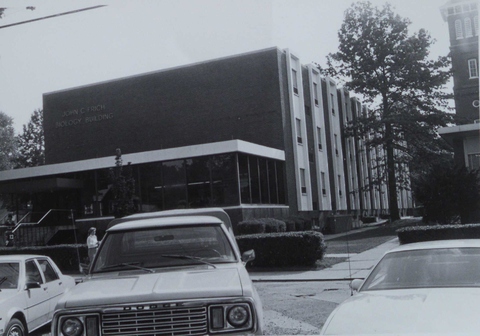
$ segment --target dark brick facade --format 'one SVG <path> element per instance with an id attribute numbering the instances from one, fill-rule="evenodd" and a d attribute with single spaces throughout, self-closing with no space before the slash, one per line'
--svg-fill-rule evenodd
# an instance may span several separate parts
<path id="1" fill-rule="evenodd" d="M 275 48 L 252 53 L 102 83 L 51 93 L 44 95 L 44 121 L 46 153 L 46 163 L 51 164 L 102 157 L 115 156 L 115 148 L 121 148 L 124 154 L 237 139 L 284 150 L 285 97 L 282 70 L 282 52 Z"/>

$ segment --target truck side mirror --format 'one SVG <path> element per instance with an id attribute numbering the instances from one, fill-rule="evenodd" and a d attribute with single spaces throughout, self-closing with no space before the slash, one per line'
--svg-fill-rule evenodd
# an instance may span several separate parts
<path id="1" fill-rule="evenodd" d="M 251 261 L 255 259 L 255 252 L 253 249 L 251 250 L 246 251 L 243 253 L 241 258 L 243 263 L 246 264 L 250 261 Z"/>

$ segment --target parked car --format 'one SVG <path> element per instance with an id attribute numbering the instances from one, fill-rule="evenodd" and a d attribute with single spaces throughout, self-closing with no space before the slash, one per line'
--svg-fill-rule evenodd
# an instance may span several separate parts
<path id="1" fill-rule="evenodd" d="M 0 334 L 7 336 L 23 336 L 47 324 L 52 320 L 55 307 L 60 297 L 75 286 L 75 278 L 63 274 L 57 266 L 49 257 L 37 255 L 5 255 L 0 257 Z"/>
<path id="2" fill-rule="evenodd" d="M 386 253 L 364 281 L 355 279 L 350 286 L 358 292 L 337 307 L 331 314 L 324 325 L 321 334 L 326 335 L 355 335 L 364 334 L 403 335 L 407 334 L 424 335 L 478 335 L 480 331 L 480 320 L 476 314 L 480 309 L 480 240 L 476 239 L 456 240 L 435 241 L 402 245 Z"/>
<path id="3" fill-rule="evenodd" d="M 189 209 L 134 215 L 113 221 L 107 230 L 83 283 L 79 284 L 58 302 L 52 326 L 52 336 L 108 335 L 154 335 L 257 334 L 263 334 L 263 310 L 261 302 L 245 268 L 245 264 L 254 258 L 254 251 L 248 251 L 241 255 L 236 243 L 229 216 L 221 209 Z"/>

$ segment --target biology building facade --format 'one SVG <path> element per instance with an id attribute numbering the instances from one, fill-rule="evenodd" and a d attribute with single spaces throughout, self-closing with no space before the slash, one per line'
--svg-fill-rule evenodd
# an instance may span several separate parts
<path id="1" fill-rule="evenodd" d="M 251 218 L 300 216 L 323 228 L 331 215 L 350 215 L 355 219 L 386 214 L 389 210 L 386 185 L 372 186 L 378 167 L 374 162 L 384 155 L 381 150 L 367 149 L 363 146 L 364 139 L 343 137 L 344 124 L 366 112 L 366 107 L 330 79 L 322 77 L 314 65 L 303 65 L 298 56 L 288 50 L 270 48 L 249 53 L 44 94 L 43 100 L 46 165 L 0 172 L 0 193 L 9 194 L 18 219 L 37 223 L 50 209 L 71 210 L 69 217 L 87 226 L 112 219 L 112 197 L 109 170 L 114 166 L 116 150 L 120 148 L 124 167 L 128 166 L 135 181 L 135 211 L 144 212 L 186 207 L 220 207 L 226 210 L 235 222 Z M 399 207 L 405 216 L 412 207 L 411 195 L 406 190 L 399 193 Z"/>

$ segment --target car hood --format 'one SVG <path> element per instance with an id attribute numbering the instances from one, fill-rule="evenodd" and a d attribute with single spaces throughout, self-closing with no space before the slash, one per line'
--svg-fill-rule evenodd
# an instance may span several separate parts
<path id="1" fill-rule="evenodd" d="M 433 289 L 421 289 L 360 292 L 348 299 L 334 310 L 326 322 L 322 334 L 355 335 L 369 334 L 398 335 L 415 333 L 419 335 L 438 334 L 464 335 L 477 335 L 480 329 L 480 320 L 477 315 L 480 298 L 480 288 L 437 288 Z"/>
<path id="2" fill-rule="evenodd" d="M 95 276 L 76 286 L 65 295 L 60 304 L 67 308 L 72 308 L 94 306 L 102 306 L 114 304 L 171 300 L 180 300 L 219 297 L 238 297 L 243 295 L 243 284 L 238 269 L 234 267 L 205 268 L 153 273 L 125 272 L 118 272 Z"/>
<path id="3" fill-rule="evenodd" d="M 17 296 L 19 291 L 17 290 L 19 289 L 4 289 L 0 290 L 0 303 L 3 303 L 7 301 L 13 297 Z"/>

